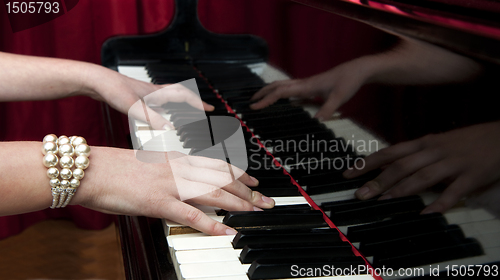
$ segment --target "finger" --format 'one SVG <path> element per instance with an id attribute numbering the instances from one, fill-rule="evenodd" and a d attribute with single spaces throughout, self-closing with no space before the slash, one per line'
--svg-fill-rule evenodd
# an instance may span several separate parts
<path id="1" fill-rule="evenodd" d="M 199 96 L 188 88 L 180 84 L 172 84 L 145 96 L 144 99 L 147 105 L 153 106 L 160 106 L 169 102 L 185 102 L 197 109 L 202 110 L 205 108 L 201 99 Z"/>
<path id="2" fill-rule="evenodd" d="M 138 99 L 129 109 L 128 114 L 129 118 L 140 120 L 147 123 L 151 127 L 156 130 L 168 129 L 169 130 L 174 128 L 171 122 L 163 117 L 148 106 L 146 104 L 142 99 Z"/>
<path id="3" fill-rule="evenodd" d="M 278 87 L 259 101 L 250 105 L 251 108 L 256 110 L 261 109 L 273 104 L 280 99 L 289 98 L 289 97 L 298 96 L 303 92 L 303 88 L 301 84 L 296 82 L 292 84 L 288 83 Z"/>
<path id="4" fill-rule="evenodd" d="M 208 216 L 198 209 L 192 206 L 182 202 L 175 200 L 170 203 L 168 209 L 165 209 L 165 217 L 170 220 L 186 225 L 193 228 L 210 235 L 230 235 L 238 233 L 233 229 L 214 220 Z"/>
<path id="5" fill-rule="evenodd" d="M 257 186 L 259 181 L 255 178 L 250 176 L 241 169 L 233 165 L 231 165 L 226 162 L 221 160 L 198 156 L 188 156 L 189 163 L 193 166 L 203 168 L 205 169 L 225 172 L 233 175 L 235 180 L 236 179 L 248 186 Z"/>
<path id="6" fill-rule="evenodd" d="M 251 203 L 251 202 L 238 197 L 224 190 L 224 189 L 213 186 L 211 186 L 210 191 L 191 198 L 186 201 L 204 205 L 208 205 L 218 207 L 230 211 L 259 211 L 262 210 Z M 194 182 L 190 182 L 183 185 L 187 186 L 190 185 L 189 188 L 194 189 L 200 189 L 199 185 L 202 183 Z M 206 188 L 203 185 L 202 188 Z"/>
<path id="7" fill-rule="evenodd" d="M 471 179 L 467 176 L 459 176 L 453 183 L 447 187 L 439 197 L 432 203 L 425 208 L 420 214 L 427 214 L 437 212 L 443 213 L 452 207 L 456 204 L 476 187 L 475 183 L 476 180 Z"/>
<path id="8" fill-rule="evenodd" d="M 353 178 L 364 174 L 368 172 L 379 168 L 385 165 L 388 165 L 398 159 L 419 151 L 422 147 L 418 140 L 412 140 L 414 141 L 405 142 L 397 144 L 381 150 L 370 155 L 364 159 L 365 164 L 363 169 L 358 169 L 351 167 L 342 174 L 346 178 Z"/>
<path id="9" fill-rule="evenodd" d="M 328 99 L 327 100 L 320 109 L 315 115 L 314 117 L 319 119 L 321 121 L 331 118 L 334 112 L 340 107 L 342 100 L 336 95 L 332 93 L 331 92 Z"/>
<path id="10" fill-rule="evenodd" d="M 271 208 L 275 206 L 275 201 L 271 198 L 267 197 L 256 191 L 253 191 L 238 181 L 235 182 L 223 188 L 226 191 L 242 199 L 250 202 L 254 205 L 261 208 Z"/>
<path id="11" fill-rule="evenodd" d="M 202 102 L 203 106 L 203 109 L 206 111 L 213 111 L 215 107 L 214 106 L 209 104 L 205 102 Z"/>
<path id="12" fill-rule="evenodd" d="M 250 100 L 258 100 L 274 91 L 277 88 L 284 82 L 282 81 L 276 81 L 264 87 L 252 96 Z M 285 82 L 287 82 L 286 80 Z"/>
<path id="13" fill-rule="evenodd" d="M 397 160 L 388 166 L 379 176 L 363 185 L 361 188 L 356 191 L 355 195 L 360 199 L 369 199 L 390 189 L 398 182 L 414 173 L 422 168 L 431 164 L 439 160 L 440 158 L 439 154 L 429 150 L 425 150 L 410 155 Z"/>
<path id="14" fill-rule="evenodd" d="M 409 177 L 404 180 L 399 182 L 395 187 L 390 190 L 379 199 L 381 200 L 388 199 L 412 195 L 417 194 L 428 188 L 433 186 L 443 181 L 448 178 L 455 176 L 456 174 L 447 161 L 439 161 L 438 163 L 432 164 L 421 169 L 416 172 Z"/>

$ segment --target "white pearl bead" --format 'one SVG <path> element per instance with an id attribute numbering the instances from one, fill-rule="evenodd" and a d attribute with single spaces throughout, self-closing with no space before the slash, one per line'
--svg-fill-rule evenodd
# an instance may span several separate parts
<path id="1" fill-rule="evenodd" d="M 75 154 L 78 156 L 82 156 L 89 157 L 91 150 L 90 146 L 89 146 L 86 144 L 81 144 L 77 146 L 76 146 L 75 150 Z"/>
<path id="2" fill-rule="evenodd" d="M 58 152 L 58 145 L 54 142 L 44 142 L 42 146 L 42 151 L 43 155 L 45 155 L 49 153 L 57 154 Z"/>
<path id="3" fill-rule="evenodd" d="M 70 186 L 70 181 L 66 180 L 61 180 L 60 182 L 60 186 L 63 188 L 69 188 Z"/>
<path id="4" fill-rule="evenodd" d="M 65 168 L 61 170 L 60 175 L 62 179 L 70 179 L 72 176 L 72 171 L 69 169 Z"/>
<path id="5" fill-rule="evenodd" d="M 73 178 L 78 179 L 76 180 L 81 180 L 84 176 L 84 171 L 82 169 L 78 168 L 76 168 L 73 172 Z"/>
<path id="6" fill-rule="evenodd" d="M 63 168 L 65 168 L 69 169 L 73 167 L 74 163 L 74 161 L 72 157 L 65 155 L 63 156 L 62 156 L 59 162 L 60 162 L 60 166 Z"/>
<path id="7" fill-rule="evenodd" d="M 47 176 L 51 179 L 56 179 L 59 175 L 59 170 L 57 168 L 53 167 L 52 167 L 47 170 Z"/>
<path id="8" fill-rule="evenodd" d="M 46 135 L 43 139 L 43 143 L 49 142 L 53 142 L 57 144 L 58 140 L 58 137 L 54 134 L 48 134 L 50 135 Z"/>
<path id="9" fill-rule="evenodd" d="M 63 135 L 64 136 L 60 136 L 58 140 L 59 147 L 60 146 L 66 144 L 70 144 L 70 141 L 68 137 Z"/>
<path id="10" fill-rule="evenodd" d="M 71 189 L 72 188 L 78 188 L 80 184 L 80 181 L 77 179 L 72 179 L 70 182 Z"/>
<path id="11" fill-rule="evenodd" d="M 49 182 L 50 186 L 53 187 L 57 187 L 61 184 L 60 183 L 59 179 L 55 178 L 56 179 L 51 179 Z"/>
<path id="12" fill-rule="evenodd" d="M 68 139 L 70 139 L 70 144 L 73 145 L 74 138 L 75 140 L 77 138 L 77 136 L 72 136 Z"/>
<path id="13" fill-rule="evenodd" d="M 72 145 L 76 147 L 77 146 L 81 144 L 87 144 L 86 140 L 82 137 L 77 137 L 72 141 Z"/>
<path id="14" fill-rule="evenodd" d="M 58 162 L 58 157 L 55 155 L 51 153 L 49 153 L 43 157 L 43 164 L 48 168 L 56 166 Z"/>
<path id="15" fill-rule="evenodd" d="M 74 149 L 72 145 L 68 144 L 64 144 L 59 146 L 59 154 L 62 158 L 63 155 L 67 155 L 71 157 L 74 155 Z"/>
<path id="16" fill-rule="evenodd" d="M 89 166 L 90 162 L 88 158 L 84 156 L 79 156 L 75 159 L 75 163 L 76 167 L 84 170 Z"/>

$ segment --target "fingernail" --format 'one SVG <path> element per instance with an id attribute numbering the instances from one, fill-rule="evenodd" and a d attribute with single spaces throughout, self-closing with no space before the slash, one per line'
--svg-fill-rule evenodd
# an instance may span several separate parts
<path id="1" fill-rule="evenodd" d="M 215 107 L 213 105 L 209 105 L 209 111 L 213 111 Z"/>
<path id="2" fill-rule="evenodd" d="M 165 124 L 163 127 L 163 128 L 165 131 L 169 131 L 174 130 L 174 127 L 169 124 Z"/>
<path id="3" fill-rule="evenodd" d="M 256 187 L 259 183 L 259 182 L 255 177 L 251 176 L 250 175 L 251 180 L 256 184 Z"/>
<path id="4" fill-rule="evenodd" d="M 226 235 L 236 235 L 237 233 L 237 231 L 231 228 L 227 228 L 229 229 L 226 229 Z"/>
<path id="5" fill-rule="evenodd" d="M 263 209 L 259 208 L 254 206 L 254 208 L 253 206 L 254 211 L 263 211 Z"/>
<path id="6" fill-rule="evenodd" d="M 262 198 L 262 199 L 265 203 L 270 205 L 273 206 L 275 205 L 275 201 L 271 198 L 267 197 L 263 195 Z"/>
<path id="7" fill-rule="evenodd" d="M 362 187 L 356 191 L 356 196 L 358 196 L 360 198 L 364 199 L 365 197 L 369 192 L 369 188 L 364 186 Z"/>
<path id="8" fill-rule="evenodd" d="M 436 212 L 434 210 L 426 208 L 426 209 L 423 210 L 420 214 L 424 215 L 425 214 L 430 214 Z"/>
<path id="9" fill-rule="evenodd" d="M 394 198 L 391 196 L 393 195 L 388 194 L 384 195 L 377 200 L 386 200 Z"/>

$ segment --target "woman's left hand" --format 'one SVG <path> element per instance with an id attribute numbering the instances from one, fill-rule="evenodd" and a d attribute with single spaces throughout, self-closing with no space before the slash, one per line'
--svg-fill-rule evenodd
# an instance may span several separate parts
<path id="1" fill-rule="evenodd" d="M 84 86 L 87 90 L 89 96 L 97 100 L 106 102 L 115 109 L 125 114 L 132 114 L 138 119 L 142 119 L 144 115 L 148 116 L 150 122 L 153 128 L 159 130 L 173 127 L 171 123 L 155 111 L 149 106 L 153 103 L 157 106 L 170 102 L 185 102 L 193 107 L 202 111 L 212 111 L 214 107 L 202 101 L 199 96 L 189 89 L 180 84 L 160 85 L 145 82 L 130 78 L 112 70 L 99 66 L 99 69 L 94 69 L 84 81 Z M 145 107 L 139 106 L 132 107 L 140 100 L 144 101 Z M 141 109 L 137 112 L 130 112 L 130 110 L 136 108 Z M 150 93 L 155 93 L 153 101 L 151 97 Z M 147 110 L 147 115 L 143 110 Z"/>

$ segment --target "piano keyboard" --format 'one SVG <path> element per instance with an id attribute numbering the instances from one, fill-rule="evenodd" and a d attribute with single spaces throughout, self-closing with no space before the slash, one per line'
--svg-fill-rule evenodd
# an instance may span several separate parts
<path id="1" fill-rule="evenodd" d="M 255 136 L 265 145 L 266 150 L 257 149 L 260 156 L 270 152 L 332 220 L 338 228 L 367 258 L 374 267 L 411 268 L 422 269 L 427 275 L 432 268 L 444 269 L 446 265 L 482 264 L 500 261 L 500 221 L 482 209 L 455 208 L 444 215 L 416 215 L 436 197 L 430 194 L 381 202 L 373 201 L 360 202 L 354 200 L 354 191 L 375 174 L 369 174 L 359 179 L 345 180 L 333 165 L 338 157 L 338 164 L 343 163 L 350 156 L 351 160 L 367 155 L 376 150 L 360 150 L 358 144 L 375 141 L 378 149 L 385 147 L 385 143 L 347 119 L 336 119 L 320 123 L 310 118 L 315 112 L 313 107 L 294 107 L 287 101 L 281 101 L 266 109 L 255 112 L 248 109 L 248 98 L 262 86 L 275 80 L 288 78 L 283 73 L 264 63 L 240 67 L 234 66 L 229 69 L 214 65 L 197 65 L 201 72 L 252 132 L 245 132 L 249 159 L 253 148 L 257 147 Z M 259 186 L 254 189 L 274 198 L 277 206 L 276 212 L 296 214 L 297 223 L 268 224 L 265 219 L 273 219 L 273 209 L 262 213 L 228 213 L 224 216 L 215 208 L 200 206 L 202 210 L 217 221 L 237 224 L 238 236 L 207 236 L 201 233 L 177 234 L 183 232 L 184 226 L 165 220 L 165 228 L 170 252 L 178 278 L 183 280 L 194 279 L 206 280 L 217 279 L 287 279 L 291 264 L 320 267 L 324 264 L 349 265 L 364 265 L 364 260 L 350 251 L 337 256 L 333 253 L 325 252 L 317 248 L 332 246 L 330 252 L 341 252 L 347 243 L 341 237 L 337 242 L 312 244 L 300 239 L 309 236 L 313 242 L 321 231 L 328 231 L 328 224 L 313 221 L 315 215 L 304 197 L 281 170 L 264 170 L 255 167 L 257 163 L 250 160 L 247 172 L 261 181 Z M 194 69 L 183 66 L 180 73 L 172 66 L 164 67 L 154 63 L 146 66 L 117 66 L 120 73 L 146 82 L 172 83 L 196 77 L 202 99 L 216 107 L 214 112 L 206 115 L 229 114 L 224 104 L 215 104 L 219 99 L 206 97 L 214 94 L 212 90 Z M 190 136 L 197 138 L 196 134 L 187 132 L 188 136 L 170 132 L 158 146 L 146 145 L 155 135 L 164 134 L 164 131 L 149 131 L 146 123 L 136 120 L 131 132 L 141 146 L 164 151 L 177 151 L 189 154 L 197 147 L 187 147 L 186 143 Z M 293 158 L 297 152 L 292 153 L 276 144 L 277 140 L 289 139 L 304 144 L 300 147 L 310 149 L 313 144 L 308 135 L 316 140 L 334 141 L 350 148 L 339 151 L 317 151 L 300 153 L 301 158 Z M 290 240 L 284 237 L 272 244 L 248 243 L 246 247 L 234 249 L 235 240 L 247 233 L 254 235 L 291 232 L 312 232 Z M 318 161 L 306 161 L 301 165 L 302 158 L 315 157 L 322 153 L 327 155 L 319 160 L 328 168 L 319 170 L 313 168 Z M 382 234 L 384 226 L 405 229 L 403 234 Z M 424 241 L 436 237 L 448 242 L 442 245 L 436 244 L 426 246 Z M 362 279 L 374 278 L 366 273 L 362 275 L 334 276 L 346 278 Z M 309 257 L 295 256 L 285 249 L 291 246 Z M 431 224 L 423 230 L 413 232 L 412 224 Z M 166 118 L 172 120 L 175 114 L 167 109 L 160 113 Z M 245 263 L 244 258 L 252 254 L 258 255 L 252 263 Z M 387 279 L 410 277 L 415 275 L 384 275 Z M 317 277 L 309 275 L 306 279 L 333 279 L 333 276 Z M 259 164 L 272 164 L 272 160 L 260 160 Z M 178 131 L 183 126 L 173 121 Z M 167 74 L 175 71 L 176 75 L 171 78 Z M 363 232 L 379 232 L 369 236 Z M 403 246 L 408 246 L 410 253 L 404 251 Z M 247 225 L 248 221 L 256 224 Z"/>

